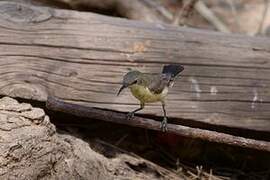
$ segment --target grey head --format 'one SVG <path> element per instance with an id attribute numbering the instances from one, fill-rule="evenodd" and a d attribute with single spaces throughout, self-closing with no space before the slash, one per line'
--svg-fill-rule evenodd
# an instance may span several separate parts
<path id="1" fill-rule="evenodd" d="M 141 72 L 133 70 L 134 71 L 131 71 L 125 74 L 123 78 L 122 85 L 117 94 L 117 97 L 121 92 L 122 90 L 130 86 L 131 85 L 136 84 L 138 81 L 139 76 L 140 78 Z"/>

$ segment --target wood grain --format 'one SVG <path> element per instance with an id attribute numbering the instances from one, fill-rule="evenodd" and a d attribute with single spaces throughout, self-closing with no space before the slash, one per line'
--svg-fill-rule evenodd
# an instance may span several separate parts
<path id="1" fill-rule="evenodd" d="M 129 67 L 145 72 L 159 73 L 163 64 L 174 63 L 184 64 L 185 68 L 181 78 L 177 80 L 174 87 L 170 90 L 167 102 L 168 116 L 178 118 L 180 124 L 182 119 L 190 119 L 211 124 L 270 132 L 270 42 L 268 38 L 232 35 L 188 28 L 182 28 L 161 24 L 153 24 L 103 16 L 97 14 L 37 7 L 2 1 L 0 5 L 0 94 L 42 101 L 46 101 L 48 94 L 71 102 L 88 106 L 127 112 L 138 107 L 138 103 L 127 90 L 120 97 L 116 96 L 123 74 L 127 72 Z M 157 103 L 148 105 L 142 113 L 162 116 L 161 106 Z"/>

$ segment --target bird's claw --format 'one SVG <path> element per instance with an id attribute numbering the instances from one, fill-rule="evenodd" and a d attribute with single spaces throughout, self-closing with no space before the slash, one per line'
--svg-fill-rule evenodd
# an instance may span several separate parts
<path id="1" fill-rule="evenodd" d="M 134 113 L 133 112 L 129 112 L 127 115 L 127 120 L 131 120 L 134 116 Z"/>
<path id="2" fill-rule="evenodd" d="M 167 119 L 165 116 L 163 120 L 161 123 L 160 127 L 163 132 L 166 132 L 168 130 L 167 127 Z"/>

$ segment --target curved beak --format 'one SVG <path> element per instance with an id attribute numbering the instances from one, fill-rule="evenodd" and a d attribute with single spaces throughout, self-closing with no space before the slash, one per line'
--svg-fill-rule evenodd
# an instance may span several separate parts
<path id="1" fill-rule="evenodd" d="M 123 89 L 124 89 L 128 86 L 122 85 L 117 94 L 118 97 L 119 95 Z"/>

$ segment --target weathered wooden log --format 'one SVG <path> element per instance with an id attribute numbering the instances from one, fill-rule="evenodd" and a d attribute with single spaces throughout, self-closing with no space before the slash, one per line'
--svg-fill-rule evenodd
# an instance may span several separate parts
<path id="1" fill-rule="evenodd" d="M 122 96 L 115 96 L 123 75 L 130 67 L 141 71 L 155 73 L 160 72 L 163 64 L 172 63 L 180 63 L 184 65 L 185 69 L 182 76 L 171 90 L 168 97 L 167 106 L 169 117 L 179 118 L 179 124 L 183 118 L 211 124 L 270 132 L 270 93 L 269 89 L 270 83 L 270 41 L 266 38 L 224 34 L 220 33 L 186 28 L 180 28 L 162 24 L 151 24 L 123 19 L 109 17 L 88 13 L 31 6 L 1 1 L 0 6 L 0 94 L 43 101 L 46 101 L 48 94 L 63 99 L 68 102 L 80 104 L 85 106 L 122 111 L 129 111 L 138 107 L 137 102 L 126 90 Z M 149 104 L 142 113 L 157 115 L 162 115 L 160 104 Z"/>

